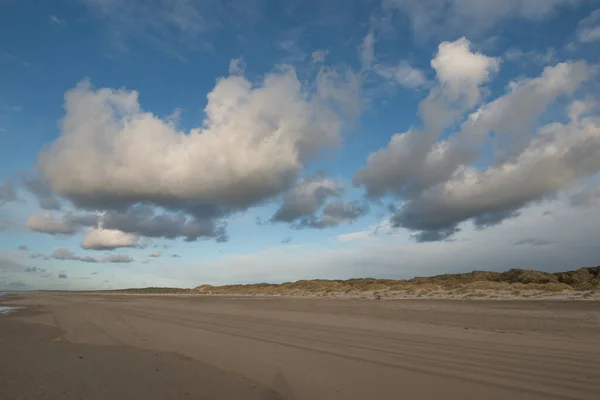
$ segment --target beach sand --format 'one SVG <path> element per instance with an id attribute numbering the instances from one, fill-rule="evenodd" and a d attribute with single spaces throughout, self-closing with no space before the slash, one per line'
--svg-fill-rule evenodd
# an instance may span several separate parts
<path id="1" fill-rule="evenodd" d="M 0 318 L 0 399 L 162 399 L 171 398 L 218 399 L 600 399 L 600 301 L 535 301 L 399 300 L 388 301 L 337 299 L 260 298 L 197 296 L 158 296 L 101 294 L 32 293 L 0 299 L 0 304 L 27 307 Z"/>

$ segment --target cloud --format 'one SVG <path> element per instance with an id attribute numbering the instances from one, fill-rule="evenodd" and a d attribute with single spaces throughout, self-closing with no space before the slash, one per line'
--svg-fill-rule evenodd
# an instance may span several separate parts
<path id="1" fill-rule="evenodd" d="M 567 111 L 572 121 L 566 124 L 552 123 L 535 130 L 531 127 L 546 108 L 561 96 L 571 94 L 595 73 L 584 61 L 564 63 L 545 68 L 539 77 L 510 83 L 506 94 L 480 107 L 466 118 L 457 132 L 441 139 L 447 123 L 477 104 L 481 96 L 480 86 L 498 66 L 497 61 L 480 54 L 467 54 L 469 46 L 463 38 L 453 44 L 442 44 L 432 64 L 438 76 L 439 86 L 431 88 L 430 95 L 419 105 L 424 128 L 394 135 L 386 148 L 369 155 L 366 166 L 357 171 L 352 181 L 355 185 L 364 187 L 371 199 L 391 195 L 404 202 L 392 218 L 393 225 L 414 231 L 414 238 L 419 241 L 446 240 L 459 231 L 458 225 L 470 219 L 480 230 L 518 215 L 519 209 L 532 202 L 543 199 L 597 172 L 600 168 L 592 159 L 598 138 L 598 120 L 581 113 L 587 106 L 575 101 Z M 486 146 L 495 148 L 493 157 L 487 156 L 487 166 L 476 168 L 471 164 L 484 156 Z M 447 116 L 439 110 L 452 110 Z"/>
<path id="2" fill-rule="evenodd" d="M 312 52 L 311 57 L 313 63 L 323 63 L 329 53 L 329 51 L 328 50 L 324 50 L 320 49 L 322 50 L 317 50 Z"/>
<path id="3" fill-rule="evenodd" d="M 444 34 L 478 34 L 495 28 L 500 22 L 510 19 L 520 19 L 528 21 L 536 21 L 547 18 L 556 13 L 562 8 L 583 3 L 585 0 L 506 0 L 502 1 L 490 0 L 383 0 L 383 8 L 391 13 L 400 12 L 400 21 L 408 18 L 414 34 L 419 38 L 427 38 Z"/>
<path id="4" fill-rule="evenodd" d="M 59 279 L 68 279 L 68 277 L 66 273 L 64 272 L 60 272 L 58 276 Z"/>
<path id="5" fill-rule="evenodd" d="M 357 113 L 359 78 L 352 73 L 323 68 L 319 72 L 313 89 L 306 89 L 299 81 L 293 68 L 285 67 L 268 75 L 260 86 L 253 86 L 246 78 L 237 75 L 219 79 L 213 91 L 209 93 L 204 125 L 189 132 L 179 132 L 173 124 L 141 110 L 136 92 L 123 90 L 93 89 L 87 81 L 66 93 L 66 115 L 62 122 L 61 136 L 45 151 L 40 154 L 39 169 L 56 194 L 83 208 L 122 210 L 137 204 L 152 204 L 174 211 L 182 211 L 198 218 L 193 235 L 223 238 L 222 232 L 215 232 L 221 224 L 214 219 L 232 212 L 244 210 L 276 196 L 292 184 L 303 169 L 320 150 L 338 145 L 344 122 Z"/>
<path id="6" fill-rule="evenodd" d="M 118 254 L 113 254 L 107 255 L 99 259 L 95 257 L 87 256 L 80 256 L 75 254 L 69 250 L 65 248 L 56 248 L 52 254 L 52 258 L 57 260 L 68 261 L 77 261 L 89 263 L 96 263 L 100 262 L 109 263 L 130 263 L 134 261 L 132 257 L 128 255 Z"/>
<path id="7" fill-rule="evenodd" d="M 79 0 L 92 14 L 104 24 L 107 41 L 111 44 L 114 50 L 124 53 L 128 52 L 130 42 L 140 42 L 150 45 L 166 54 L 182 59 L 177 47 L 187 49 L 202 48 L 207 49 L 211 47 L 205 36 L 212 29 L 221 24 L 210 11 L 215 4 L 211 1 L 205 2 L 196 2 L 188 0 L 160 1 L 134 0 L 125 2 L 98 0 Z"/>
<path id="8" fill-rule="evenodd" d="M 161 253 L 159 252 L 152 252 L 154 253 L 150 253 L 149 256 L 150 257 L 157 258 L 161 257 Z"/>
<path id="9" fill-rule="evenodd" d="M 13 183 L 11 180 L 6 180 L 0 184 L 0 205 L 10 202 L 14 202 L 18 200 L 17 192 Z"/>
<path id="10" fill-rule="evenodd" d="M 467 98 L 467 104 L 475 104 L 479 99 L 479 86 L 490 79 L 491 74 L 497 71 L 499 67 L 499 59 L 493 57 L 489 57 L 481 53 L 476 53 L 471 50 L 471 43 L 464 37 L 452 42 L 444 42 L 440 43 L 436 57 L 431 62 L 431 66 L 435 70 L 439 82 L 445 94 L 452 100 L 457 100 L 463 96 Z"/>
<path id="11" fill-rule="evenodd" d="M 292 238 L 291 236 L 289 237 L 283 238 L 281 241 L 282 244 L 287 244 L 292 242 Z"/>
<path id="12" fill-rule="evenodd" d="M 377 224 L 366 229 L 361 231 L 352 232 L 344 234 L 341 234 L 336 237 L 337 241 L 342 242 L 347 242 L 366 239 L 370 237 L 374 237 L 382 235 L 389 235 L 394 234 L 395 230 L 389 218 L 385 218 Z"/>
<path id="13" fill-rule="evenodd" d="M 65 20 L 60 18 L 55 15 L 50 15 L 49 19 L 49 23 L 51 24 L 58 25 L 65 25 L 66 23 L 66 21 Z"/>
<path id="14" fill-rule="evenodd" d="M 106 232 L 100 233 L 87 229 L 89 237 L 85 240 L 86 246 L 111 248 L 113 244 L 121 244 L 117 247 L 127 247 L 134 246 L 133 242 L 136 236 L 173 239 L 182 237 L 187 241 L 194 241 L 200 238 L 214 238 L 218 241 L 226 241 L 225 223 L 207 219 L 202 220 L 179 213 L 171 213 L 159 212 L 152 206 L 133 206 L 124 211 L 109 211 L 105 213 L 103 227 Z M 78 232 L 84 228 L 95 228 L 99 222 L 96 215 L 92 213 L 69 211 L 57 217 L 49 213 L 42 215 L 35 215 L 29 218 L 27 224 L 30 230 L 54 235 L 59 234 L 71 235 Z M 119 230 L 122 234 L 114 233 Z"/>
<path id="15" fill-rule="evenodd" d="M 246 64 L 243 58 L 235 58 L 230 60 L 229 66 L 228 70 L 230 75 L 243 75 L 245 71 L 246 67 Z"/>
<path id="16" fill-rule="evenodd" d="M 96 258 L 88 256 L 80 256 L 76 255 L 68 249 L 64 248 L 56 248 L 52 254 L 51 257 L 57 260 L 70 261 L 79 261 L 89 263 L 97 263 L 98 261 Z"/>
<path id="17" fill-rule="evenodd" d="M 532 50 L 528 51 L 524 51 L 518 48 L 512 47 L 505 52 L 504 57 L 507 60 L 512 62 L 527 63 L 532 63 L 545 66 L 555 61 L 556 57 L 556 50 L 553 48 L 549 48 L 544 52 L 540 52 Z"/>
<path id="18" fill-rule="evenodd" d="M 85 249 L 100 250 L 112 250 L 124 247 L 135 247 L 137 244 L 137 236 L 117 230 L 109 229 L 100 229 L 90 228 L 88 231 L 81 244 L 81 247 Z"/>
<path id="19" fill-rule="evenodd" d="M 13 54 L 8 53 L 4 53 L 2 57 L 2 58 L 11 62 L 28 68 L 34 65 L 30 62 L 26 60 L 22 59 L 18 57 Z"/>
<path id="20" fill-rule="evenodd" d="M 28 267 L 23 270 L 27 273 L 39 273 L 43 274 L 47 272 L 47 270 L 43 268 L 35 267 Z"/>
<path id="21" fill-rule="evenodd" d="M 29 249 L 27 245 L 19 245 L 18 248 L 18 250 L 24 251 L 28 251 Z"/>
<path id="22" fill-rule="evenodd" d="M 375 59 L 374 47 L 375 43 L 375 37 L 374 32 L 369 32 L 364 38 L 360 45 L 358 49 L 359 51 L 359 55 L 363 69 L 369 69 L 372 65 Z"/>
<path id="23" fill-rule="evenodd" d="M 296 42 L 297 41 L 288 39 L 277 42 L 280 49 L 287 53 L 284 59 L 286 63 L 291 63 L 304 61 L 306 58 L 306 53 L 303 52 Z"/>
<path id="24" fill-rule="evenodd" d="M 77 232 L 78 228 L 66 220 L 56 218 L 49 213 L 39 215 L 33 215 L 28 218 L 26 222 L 26 225 L 29 230 L 36 232 L 45 233 L 53 235 L 70 235 Z"/>
<path id="25" fill-rule="evenodd" d="M 388 80 L 390 80 L 402 86 L 412 89 L 416 89 L 427 85 L 428 81 L 424 73 L 420 69 L 412 67 L 407 61 L 401 61 L 400 63 L 394 66 L 376 65 L 375 68 L 375 72 L 380 76 Z"/>
<path id="26" fill-rule="evenodd" d="M 595 185 L 590 185 L 582 187 L 582 189 L 568 196 L 569 204 L 574 207 L 586 208 L 596 204 L 600 199 L 600 189 Z"/>
<path id="27" fill-rule="evenodd" d="M 577 36 L 580 42 L 587 43 L 595 42 L 600 41 L 600 9 L 596 9 L 598 10 L 593 11 L 589 16 L 580 21 L 577 33 Z"/>
<path id="28" fill-rule="evenodd" d="M 554 243 L 554 242 L 546 240 L 532 239 L 524 239 L 517 241 L 513 244 L 516 246 L 544 246 L 549 245 Z"/>
<path id="29" fill-rule="evenodd" d="M 33 194 L 36 198 L 40 207 L 41 208 L 47 210 L 60 210 L 62 206 L 58 199 L 54 195 L 48 183 L 41 180 L 37 177 L 28 176 L 23 178 L 22 182 L 29 192 Z"/>
<path id="30" fill-rule="evenodd" d="M 127 255 L 111 254 L 113 255 L 108 255 L 102 258 L 103 263 L 104 262 L 113 263 L 130 263 L 134 261 L 134 260 L 131 256 Z"/>
<path id="31" fill-rule="evenodd" d="M 444 143 L 436 144 L 436 140 L 441 136 L 443 130 L 464 112 L 476 105 L 480 98 L 481 85 L 489 79 L 490 74 L 498 68 L 498 60 L 476 53 L 470 52 L 470 43 L 463 37 L 452 44 L 445 41 L 439 45 L 438 52 L 431 63 L 438 75 L 438 84 L 431 89 L 429 94 L 418 107 L 424 126 L 423 130 L 412 129 L 407 132 L 394 135 L 387 148 L 368 155 L 367 166 L 358 170 L 352 179 L 355 186 L 364 186 L 369 197 L 379 197 L 389 192 L 399 194 L 406 189 L 405 186 L 426 170 L 426 166 L 420 165 L 429 161 L 435 164 L 437 156 L 445 151 Z"/>
<path id="32" fill-rule="evenodd" d="M 118 211 L 108 211 L 103 218 L 105 229 L 121 231 L 129 234 L 147 237 L 173 239 L 182 237 L 187 241 L 194 241 L 200 238 L 212 238 L 220 242 L 227 240 L 225 223 L 216 221 L 212 219 L 203 219 L 190 217 L 182 213 L 161 213 L 151 206 L 134 206 L 122 212 Z M 97 216 L 87 213 L 67 213 L 64 218 L 72 224 L 89 227 L 97 226 Z"/>
<path id="33" fill-rule="evenodd" d="M 296 186 L 287 191 L 283 196 L 281 205 L 271 219 L 273 222 L 292 222 L 302 217 L 309 217 L 319 210 L 326 202 L 330 197 L 338 197 L 342 194 L 343 189 L 339 183 L 326 176 L 324 173 L 318 173 L 307 177 L 299 181 Z"/>
<path id="34" fill-rule="evenodd" d="M 298 229 L 301 228 L 311 228 L 322 229 L 337 226 L 346 222 L 353 222 L 368 213 L 369 207 L 367 203 L 360 201 L 356 201 L 352 202 L 348 201 L 338 201 L 330 203 L 325 206 L 321 215 L 319 216 L 310 216 L 301 218 L 293 227 Z"/>
<path id="35" fill-rule="evenodd" d="M 312 228 L 321 229 L 336 226 L 344 222 L 351 222 L 364 215 L 368 212 L 368 205 L 363 202 L 336 201 L 328 203 L 329 199 L 338 198 L 343 194 L 343 188 L 340 183 L 333 180 L 323 173 L 316 173 L 301 180 L 292 188 L 287 191 L 282 197 L 282 204 L 271 218 L 270 222 L 285 222 L 292 223 L 292 227 L 297 229 L 306 228 Z"/>

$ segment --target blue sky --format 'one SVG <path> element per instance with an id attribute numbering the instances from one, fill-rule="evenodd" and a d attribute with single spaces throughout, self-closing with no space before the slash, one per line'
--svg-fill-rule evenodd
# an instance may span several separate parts
<path id="1" fill-rule="evenodd" d="M 600 253 L 593 239 L 599 225 L 600 122 L 598 65 L 600 53 L 600 0 L 481 0 L 231 1 L 0 0 L 0 290 L 121 288 L 135 286 L 171 286 L 371 276 L 398 278 L 482 269 L 527 268 L 561 270 L 599 263 Z"/>

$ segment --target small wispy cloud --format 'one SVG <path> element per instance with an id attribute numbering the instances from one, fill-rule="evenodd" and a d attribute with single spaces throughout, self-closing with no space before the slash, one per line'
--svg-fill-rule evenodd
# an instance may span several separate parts
<path id="1" fill-rule="evenodd" d="M 9 112 L 19 112 L 23 110 L 23 107 L 21 106 L 6 106 L 6 105 L 2 107 L 2 110 Z"/>
<path id="2" fill-rule="evenodd" d="M 60 18 L 55 15 L 50 15 L 49 19 L 49 23 L 51 24 L 60 25 L 62 26 L 66 24 L 66 22 L 64 19 Z"/>
<path id="3" fill-rule="evenodd" d="M 30 67 L 34 64 L 26 60 L 20 58 L 12 54 L 8 53 L 4 53 L 1 58 L 2 59 L 6 62 L 14 63 L 25 67 Z"/>

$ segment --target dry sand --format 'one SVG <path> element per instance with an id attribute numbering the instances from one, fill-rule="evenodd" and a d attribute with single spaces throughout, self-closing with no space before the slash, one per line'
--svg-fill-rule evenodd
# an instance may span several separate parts
<path id="1" fill-rule="evenodd" d="M 600 399 L 600 303 L 596 301 L 507 301 L 399 300 L 393 301 L 191 296 L 165 296 L 34 293 L 15 299 L 0 298 L 0 305 L 22 305 L 28 307 L 0 319 L 0 399 L 153 399 L 176 398 L 213 399 L 586 399 Z"/>

